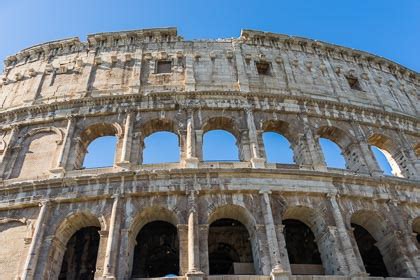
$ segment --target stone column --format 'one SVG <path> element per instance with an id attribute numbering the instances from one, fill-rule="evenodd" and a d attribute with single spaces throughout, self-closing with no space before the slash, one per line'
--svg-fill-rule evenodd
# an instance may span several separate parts
<path id="1" fill-rule="evenodd" d="M 7 144 L 5 148 L 0 166 L 0 177 L 3 179 L 7 179 L 7 176 L 11 173 L 14 163 L 13 157 L 14 159 L 17 155 L 17 151 L 13 151 L 15 147 L 13 146 L 16 144 L 17 138 L 19 134 L 19 126 L 14 124 L 11 128 L 10 136 Z"/>
<path id="2" fill-rule="evenodd" d="M 122 199 L 120 194 L 116 194 L 113 198 L 114 198 L 111 215 L 110 222 L 109 233 L 108 237 L 104 263 L 104 268 L 103 279 L 116 279 L 116 272 L 118 256 L 119 246 L 120 233 L 121 221 L 121 201 Z"/>
<path id="3" fill-rule="evenodd" d="M 64 173 L 65 171 L 67 162 L 70 152 L 71 145 L 75 127 L 75 119 L 72 115 L 67 118 L 67 125 L 65 134 L 61 149 L 58 157 L 57 162 L 56 168 L 49 170 L 53 173 Z"/>
<path id="4" fill-rule="evenodd" d="M 201 130 L 195 130 L 195 136 L 196 142 L 195 140 L 196 157 L 197 157 L 199 161 L 203 161 L 203 131 Z"/>
<path id="5" fill-rule="evenodd" d="M 129 167 L 131 162 L 130 160 L 131 158 L 132 135 L 133 127 L 133 122 L 134 124 L 133 117 L 134 113 L 132 112 L 128 112 L 126 117 L 124 131 L 124 132 L 121 155 L 120 160 L 117 164 L 119 166 Z"/>
<path id="6" fill-rule="evenodd" d="M 245 66 L 241 50 L 241 46 L 237 43 L 233 43 L 234 48 L 234 52 L 237 69 L 238 81 L 239 90 L 242 92 L 248 92 L 250 91 L 249 86 L 249 79 L 246 70 L 246 66 Z"/>
<path id="7" fill-rule="evenodd" d="M 24 265 L 21 279 L 24 280 L 34 279 L 35 274 L 35 270 L 37 267 L 38 260 L 42 243 L 44 232 L 45 234 L 45 226 L 47 221 L 48 215 L 49 206 L 51 205 L 51 201 L 44 201 L 39 204 L 41 208 L 37 219 L 35 225 L 35 229 L 33 235 L 31 244 L 29 248 L 28 254 Z"/>
<path id="8" fill-rule="evenodd" d="M 317 137 L 314 136 L 308 120 L 306 116 L 303 116 L 302 119 L 304 130 L 304 134 L 301 133 L 299 141 L 304 142 L 299 146 L 305 151 L 301 151 L 302 157 L 303 155 L 304 164 L 311 165 L 314 170 L 321 171 L 328 171 L 325 163 L 323 154 Z"/>
<path id="9" fill-rule="evenodd" d="M 194 123 L 193 112 L 189 111 L 188 114 L 187 127 L 186 146 L 186 150 L 184 162 L 184 166 L 188 168 L 197 168 L 199 160 L 196 156 L 195 143 L 195 136 Z"/>
<path id="10" fill-rule="evenodd" d="M 349 272 L 351 276 L 367 276 L 363 268 L 359 267 L 358 263 L 361 263 L 361 260 L 358 260 L 355 252 L 352 245 L 349 235 L 349 233 L 346 228 L 344 220 L 342 215 L 336 198 L 336 194 L 328 194 L 327 196 L 335 223 L 337 227 L 337 231 L 339 239 L 341 243 L 344 257 L 348 266 Z"/>
<path id="11" fill-rule="evenodd" d="M 287 279 L 290 274 L 290 271 L 287 271 L 285 265 L 281 263 L 280 252 L 278 244 L 277 234 L 275 229 L 270 200 L 269 191 L 265 190 L 260 191 L 262 207 L 262 214 L 263 212 L 268 247 L 270 256 L 271 264 L 272 269 L 271 274 L 273 280 Z"/>
<path id="12" fill-rule="evenodd" d="M 192 54 L 187 54 L 185 58 L 186 59 L 185 72 L 185 91 L 194 91 L 195 89 L 195 85 L 196 83 L 194 75 L 194 70 L 193 66 L 194 62 L 193 63 L 193 58 Z"/>
<path id="13" fill-rule="evenodd" d="M 188 225 L 184 224 L 178 224 L 177 227 L 178 231 L 179 245 L 179 263 L 180 275 L 185 275 L 188 271 Z"/>
<path id="14" fill-rule="evenodd" d="M 200 224 L 199 227 L 199 245 L 200 251 L 199 249 L 200 257 L 200 261 L 201 271 L 206 274 L 209 274 L 209 264 L 208 247 L 208 243 L 209 225 L 207 224 Z"/>
<path id="15" fill-rule="evenodd" d="M 188 223 L 188 271 L 186 274 L 187 279 L 195 280 L 204 278 L 204 273 L 200 271 L 200 256 L 199 243 L 197 214 L 194 208 L 189 214 Z"/>
<path id="16" fill-rule="evenodd" d="M 256 131 L 255 123 L 253 113 L 251 109 L 246 107 L 245 112 L 246 110 L 246 115 L 248 130 L 248 134 L 251 153 L 251 158 L 250 160 L 253 168 L 264 168 L 265 166 L 265 162 L 264 158 L 260 158 L 258 148 L 258 139 Z"/>

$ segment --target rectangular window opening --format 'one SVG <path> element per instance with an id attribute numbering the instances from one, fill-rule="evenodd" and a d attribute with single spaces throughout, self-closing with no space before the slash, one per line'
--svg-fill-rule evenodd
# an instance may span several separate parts
<path id="1" fill-rule="evenodd" d="M 168 60 L 159 60 L 161 61 L 157 61 L 157 66 L 156 73 L 160 74 L 161 73 L 171 73 L 171 70 L 172 62 Z"/>
<path id="2" fill-rule="evenodd" d="M 351 89 L 360 91 L 364 91 L 363 90 L 358 79 L 354 77 L 346 77 L 348 83 Z"/>
<path id="3" fill-rule="evenodd" d="M 256 66 L 258 74 L 261 75 L 270 75 L 270 64 L 267 62 L 256 62 Z"/>

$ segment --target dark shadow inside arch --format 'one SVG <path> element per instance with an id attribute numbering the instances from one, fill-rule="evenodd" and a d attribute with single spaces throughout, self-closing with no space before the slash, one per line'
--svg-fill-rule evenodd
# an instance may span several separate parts
<path id="1" fill-rule="evenodd" d="M 61 280 L 90 280 L 94 279 L 100 237 L 98 232 L 101 228 L 92 226 L 83 228 L 76 232 L 70 239 L 67 244 L 66 250 L 63 259 L 60 273 L 58 279 Z"/>
<path id="2" fill-rule="evenodd" d="M 179 275 L 179 244 L 177 230 L 175 226 L 167 222 L 161 221 L 155 221 L 147 224 L 141 229 L 137 236 L 136 240 L 137 244 L 134 249 L 134 254 L 132 276 L 134 278 L 140 278 L 163 277 L 169 275 Z"/>
<path id="3" fill-rule="evenodd" d="M 323 275 L 324 271 L 319 250 L 316 242 L 315 241 L 315 237 L 311 229 L 301 221 L 292 219 L 287 219 L 283 221 L 284 227 L 284 233 L 289 260 L 291 265 L 292 273 L 296 275 L 302 274 Z"/>
<path id="4" fill-rule="evenodd" d="M 351 225 L 354 229 L 354 236 L 367 273 L 374 277 L 388 277 L 389 275 L 383 260 L 383 258 L 379 250 L 375 245 L 376 241 L 370 233 L 361 226 L 352 223 Z"/>
<path id="5" fill-rule="evenodd" d="M 209 264 L 209 269 L 210 275 L 227 275 L 231 274 L 240 275 L 250 275 L 255 274 L 254 264 L 250 239 L 248 231 L 243 224 L 236 220 L 230 219 L 219 219 L 212 223 L 209 228 L 208 244 Z"/>

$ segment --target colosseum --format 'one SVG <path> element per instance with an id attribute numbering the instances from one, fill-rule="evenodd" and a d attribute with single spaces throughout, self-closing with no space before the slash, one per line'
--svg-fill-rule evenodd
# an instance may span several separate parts
<path id="1" fill-rule="evenodd" d="M 181 280 L 280 280 L 420 279 L 420 131 L 419 112 L 420 74 L 392 61 L 364 52 L 310 39 L 243 29 L 239 38 L 188 41 L 179 36 L 175 28 L 159 28 L 88 35 L 87 42 L 72 38 L 32 46 L 6 58 L 3 75 L 0 80 L 0 242 L 0 279 L 122 279 L 173 278 Z M 146 163 L 143 156 L 146 138 L 163 131 L 177 135 L 179 162 Z M 238 160 L 207 160 L 203 155 L 206 133 L 221 129 L 236 139 L 233 146 Z M 89 168 L 84 163 L 89 145 L 101 137 L 115 137 L 115 145 L 104 151 L 115 154 L 112 166 Z M 292 163 L 270 161 L 264 133 L 275 133 L 288 140 L 293 157 Z M 329 166 L 320 142 L 323 138 L 339 146 L 346 167 L 340 168 Z M 373 151 L 375 147 L 383 152 L 392 170 L 392 174 L 384 173 Z"/>

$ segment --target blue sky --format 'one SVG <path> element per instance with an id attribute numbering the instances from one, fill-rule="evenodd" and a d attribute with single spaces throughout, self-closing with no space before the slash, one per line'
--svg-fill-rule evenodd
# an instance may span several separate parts
<path id="1" fill-rule="evenodd" d="M 390 59 L 419 72 L 420 68 L 420 0 L 354 0 L 348 1 L 326 0 L 302 0 L 278 1 L 215 0 L 211 1 L 197 0 L 193 1 L 181 0 L 174 1 L 166 0 L 145 1 L 141 0 L 120 0 L 116 1 L 104 0 L 76 0 L 68 1 L 46 0 L 2 0 L 0 14 L 2 24 L 0 30 L 0 58 L 4 59 L 8 55 L 13 54 L 22 49 L 42 42 L 76 36 L 85 41 L 87 34 L 109 31 L 114 31 L 155 27 L 176 26 L 180 34 L 187 39 L 238 37 L 242 28 L 254 29 L 307 37 L 367 51 Z"/>
<path id="2" fill-rule="evenodd" d="M 306 37 L 362 50 L 390 59 L 418 72 L 420 71 L 420 0 L 353 0 L 349 1 L 323 0 L 258 1 L 234 0 L 193 1 L 183 0 L 174 1 L 166 0 L 145 1 L 141 0 L 76 0 L 68 1 L 46 0 L 3 0 L 1 4 L 0 16 L 2 23 L 0 30 L 0 59 L 13 54 L 24 48 L 48 41 L 77 36 L 84 41 L 87 34 L 111 31 L 173 26 L 178 28 L 178 33 L 186 39 L 196 39 L 238 37 L 241 29 L 253 29 Z"/>

